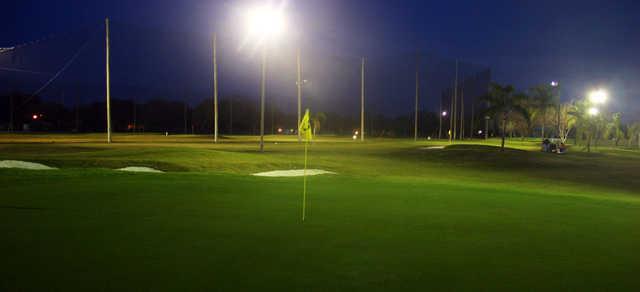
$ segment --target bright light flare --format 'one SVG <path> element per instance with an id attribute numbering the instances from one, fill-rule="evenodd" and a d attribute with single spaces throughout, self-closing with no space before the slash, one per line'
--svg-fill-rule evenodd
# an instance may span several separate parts
<path id="1" fill-rule="evenodd" d="M 444 111 L 440 114 L 442 114 L 442 116 L 447 116 L 447 111 Z"/>
<path id="2" fill-rule="evenodd" d="M 599 109 L 595 107 L 592 107 L 588 109 L 588 114 L 591 116 L 596 116 L 600 113 Z"/>
<path id="3" fill-rule="evenodd" d="M 263 5 L 250 8 L 246 14 L 246 21 L 248 33 L 251 36 L 259 38 L 268 38 L 275 37 L 282 34 L 285 29 L 285 19 L 282 5 L 276 7 L 271 5 Z"/>
<path id="4" fill-rule="evenodd" d="M 32 117 L 33 120 L 37 120 L 38 119 L 38 115 L 37 114 L 33 114 Z"/>
<path id="5" fill-rule="evenodd" d="M 550 84 L 552 87 L 557 87 L 559 85 L 557 81 L 551 81 Z"/>
<path id="6" fill-rule="evenodd" d="M 608 95 L 606 91 L 601 89 L 597 89 L 599 90 L 595 90 L 589 93 L 589 99 L 592 103 L 597 104 L 601 104 L 605 103 L 608 98 Z"/>

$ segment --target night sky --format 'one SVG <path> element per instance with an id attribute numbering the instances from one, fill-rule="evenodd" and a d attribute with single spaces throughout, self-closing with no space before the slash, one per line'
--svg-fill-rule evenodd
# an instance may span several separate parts
<path id="1" fill-rule="evenodd" d="M 640 59 L 636 56 L 640 48 L 640 39 L 637 29 L 640 25 L 640 2 L 636 1 L 357 1 L 318 0 L 316 1 L 288 1 L 289 26 L 293 28 L 289 37 L 344 56 L 378 55 L 424 50 L 452 58 L 457 58 L 491 67 L 494 80 L 501 83 L 510 83 L 522 88 L 555 80 L 560 82 L 564 99 L 580 97 L 590 88 L 601 87 L 609 89 L 612 98 L 611 109 L 623 109 L 627 117 L 640 115 Z M 77 0 L 41 1 L 20 0 L 4 3 L 0 15 L 0 47 L 7 47 L 38 39 L 50 34 L 62 33 L 98 23 L 106 16 L 118 21 L 153 27 L 168 27 L 172 29 L 208 34 L 214 30 L 234 30 L 233 18 L 242 1 L 83 1 Z"/>

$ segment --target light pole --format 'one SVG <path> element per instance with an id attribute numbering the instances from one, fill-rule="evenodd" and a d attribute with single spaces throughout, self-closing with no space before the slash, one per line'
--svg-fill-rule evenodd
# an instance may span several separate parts
<path id="1" fill-rule="evenodd" d="M 554 90 L 553 90 L 556 97 L 557 106 L 556 109 L 556 119 L 557 121 L 556 128 L 558 132 L 558 136 L 559 138 L 561 134 L 560 123 L 560 111 L 561 107 L 560 96 L 559 83 L 556 81 L 552 81 L 551 80 L 550 85 Z"/>
<path id="2" fill-rule="evenodd" d="M 284 28 L 284 18 L 282 5 L 276 7 L 269 5 L 263 6 L 258 6 L 248 10 L 246 17 L 249 38 L 253 38 L 258 40 L 258 45 L 262 47 L 261 73 L 260 90 L 260 152 L 264 151 L 264 112 L 266 80 L 267 44 L 283 32 Z"/>

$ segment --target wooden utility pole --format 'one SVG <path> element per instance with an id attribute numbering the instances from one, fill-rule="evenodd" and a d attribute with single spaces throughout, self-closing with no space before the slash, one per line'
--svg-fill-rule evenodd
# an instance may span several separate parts
<path id="1" fill-rule="evenodd" d="M 216 45 L 217 38 L 215 32 L 213 35 L 213 76 L 214 94 L 213 98 L 214 116 L 214 143 L 217 143 L 218 139 L 218 93 L 217 58 L 217 43 Z"/>
<path id="2" fill-rule="evenodd" d="M 300 125 L 301 119 L 301 109 L 302 87 L 302 74 L 301 55 L 300 50 L 298 47 L 297 54 L 297 83 L 296 81 L 297 87 L 297 119 L 296 128 Z M 298 142 L 301 142 L 301 135 L 299 131 L 300 130 L 297 130 Z"/>
<path id="3" fill-rule="evenodd" d="M 418 137 L 418 130 L 419 100 L 419 70 L 420 62 L 419 53 L 416 58 L 416 62 L 415 83 L 415 103 L 414 124 L 414 141 L 417 141 Z"/>
<path id="4" fill-rule="evenodd" d="M 107 143 L 112 143 L 112 127 L 111 123 L 110 100 L 110 45 L 109 40 L 110 42 L 109 35 L 109 20 L 107 17 L 105 20 L 105 26 L 106 32 L 105 36 L 106 52 L 106 108 L 107 114 L 106 112 L 107 126 Z"/>
<path id="5" fill-rule="evenodd" d="M 260 97 L 260 152 L 263 152 L 264 148 L 264 115 L 265 97 L 266 75 L 266 49 L 263 49 L 262 56 L 261 74 Z"/>

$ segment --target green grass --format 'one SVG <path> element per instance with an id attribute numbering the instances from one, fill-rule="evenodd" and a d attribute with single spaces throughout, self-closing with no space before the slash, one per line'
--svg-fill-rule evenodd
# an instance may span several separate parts
<path id="1" fill-rule="evenodd" d="M 493 139 L 481 145 L 466 143 L 439 150 L 422 149 L 446 142 L 378 139 L 362 144 L 338 137 L 321 137 L 310 147 L 311 167 L 335 171 L 340 174 L 309 178 L 309 221 L 300 223 L 301 178 L 261 178 L 248 175 L 257 171 L 302 167 L 302 148 L 290 137 L 268 137 L 265 154 L 258 153 L 254 137 L 229 137 L 216 146 L 202 136 L 116 135 L 116 145 L 101 144 L 102 135 L 0 135 L 0 158 L 40 162 L 62 168 L 56 171 L 0 170 L 0 290 L 297 290 L 304 291 L 317 290 L 639 290 L 640 253 L 636 252 L 640 242 L 640 152 L 605 148 L 595 153 L 569 152 L 566 156 L 538 153 L 534 141 L 510 141 L 508 151 L 500 154 Z M 131 165 L 145 165 L 169 171 L 163 174 L 129 174 L 109 169 Z"/>

